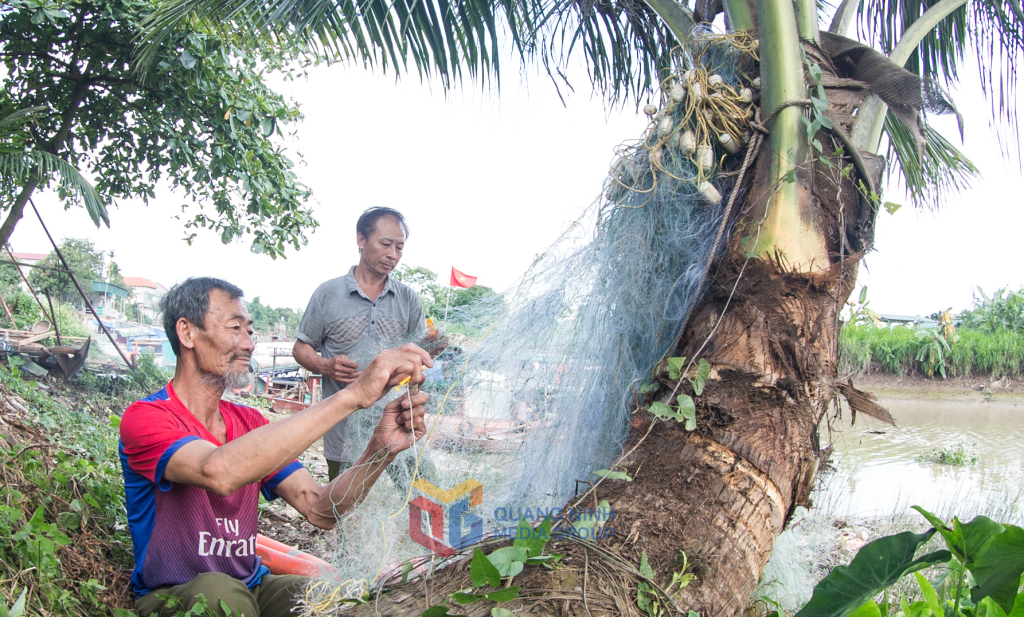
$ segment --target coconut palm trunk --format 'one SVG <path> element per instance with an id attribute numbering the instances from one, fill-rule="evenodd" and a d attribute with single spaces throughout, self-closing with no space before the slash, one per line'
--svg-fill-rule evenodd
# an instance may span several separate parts
<path id="1" fill-rule="evenodd" d="M 636 603 L 641 580 L 608 566 L 609 553 L 636 563 L 646 552 L 657 584 L 666 589 L 685 561 L 694 577 L 685 588 L 670 594 L 678 609 L 716 617 L 743 614 L 776 539 L 796 505 L 807 506 L 818 463 L 818 425 L 837 395 L 838 318 L 856 279 L 858 261 L 870 243 L 876 209 L 857 188 L 858 175 L 839 172 L 850 163 L 841 140 L 821 134 L 832 164 L 792 156 L 806 150 L 806 132 L 800 121 L 803 110 L 797 105 L 791 107 L 796 122 L 776 113 L 742 189 L 747 199 L 735 207 L 733 217 L 751 222 L 737 224 L 725 254 L 715 266 L 705 297 L 693 312 L 672 356 L 707 359 L 713 369 L 700 397 L 685 378 L 673 381 L 664 370 L 657 375 L 662 387 L 654 396 L 670 403 L 678 393 L 693 395 L 697 408 L 697 430 L 687 431 L 682 423 L 659 421 L 645 411 L 636 415 L 620 467 L 633 482 L 605 482 L 598 493 L 615 510 L 615 538 L 598 545 L 563 541 L 550 551 L 566 551 L 573 557 L 561 570 L 530 569 L 517 577 L 529 614 L 644 614 Z M 428 601 L 421 582 L 394 596 L 404 600 L 397 605 L 385 595 L 364 614 L 420 614 Z M 435 573 L 430 601 L 441 602 L 447 593 L 471 586 L 466 568 Z M 868 94 L 866 90 L 835 94 L 836 103 L 827 113 L 836 119 L 836 129 L 849 131 L 852 119 L 847 106 Z M 787 96 L 806 99 L 795 19 L 791 10 L 790 46 L 796 60 L 777 69 L 795 72 L 798 89 Z M 787 99 L 765 90 L 761 116 L 767 116 Z M 808 47 L 829 77 L 835 74 L 823 53 Z M 876 173 L 866 184 L 877 185 L 881 169 L 876 158 L 862 152 Z M 774 84 L 776 65 L 762 65 L 762 81 Z M 489 607 L 463 607 L 466 615 L 487 615 Z M 670 601 L 659 600 L 667 615 L 676 612 Z M 582 580 L 591 586 L 585 603 Z M 763 16 L 759 23 L 770 23 L 772 16 Z M 792 183 L 784 178 L 795 169 Z M 762 36 L 762 57 L 768 53 Z"/>

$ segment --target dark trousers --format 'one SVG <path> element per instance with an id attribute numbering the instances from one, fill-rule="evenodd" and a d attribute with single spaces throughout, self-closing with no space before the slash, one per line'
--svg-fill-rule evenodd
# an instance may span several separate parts
<path id="1" fill-rule="evenodd" d="M 212 572 L 198 575 L 191 581 L 181 585 L 159 588 L 135 600 L 136 610 L 141 617 L 153 616 L 168 617 L 179 611 L 187 611 L 201 601 L 200 594 L 205 600 L 208 610 L 201 615 L 214 615 L 221 617 L 228 615 L 222 608 L 222 603 L 230 612 L 230 617 L 293 617 L 297 599 L 305 596 L 308 578 L 294 575 L 264 575 L 259 585 L 250 589 L 240 580 L 222 573 Z"/>

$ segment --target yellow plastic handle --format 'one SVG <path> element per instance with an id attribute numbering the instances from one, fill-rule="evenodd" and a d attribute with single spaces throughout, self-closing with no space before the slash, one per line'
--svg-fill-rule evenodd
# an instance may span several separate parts
<path id="1" fill-rule="evenodd" d="M 393 389 L 393 391 L 397 391 L 408 384 L 411 379 L 411 375 L 405 378 L 397 385 Z M 421 370 L 426 370 L 429 368 L 425 365 L 423 365 Z"/>

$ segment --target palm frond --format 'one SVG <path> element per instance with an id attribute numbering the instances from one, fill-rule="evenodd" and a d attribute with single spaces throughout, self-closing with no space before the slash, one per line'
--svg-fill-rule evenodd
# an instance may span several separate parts
<path id="1" fill-rule="evenodd" d="M 28 122 L 32 121 L 37 115 L 46 110 L 46 107 L 38 106 L 18 109 L 0 119 L 0 139 L 14 133 L 22 126 Z"/>
<path id="2" fill-rule="evenodd" d="M 540 0 L 465 0 L 461 2 L 446 0 L 279 0 L 272 2 L 256 2 L 252 0 L 172 0 L 161 3 L 155 12 L 145 21 L 140 39 L 139 64 L 144 70 L 153 64 L 162 46 L 171 44 L 174 32 L 192 20 L 199 20 L 206 26 L 223 31 L 228 29 L 280 43 L 298 39 L 321 56 L 331 60 L 354 61 L 400 74 L 414 70 L 422 77 L 437 77 L 447 90 L 462 81 L 464 70 L 471 77 L 487 78 L 498 73 L 500 56 L 499 31 L 510 36 L 512 44 L 524 55 L 537 27 L 535 21 L 541 14 Z"/>
<path id="3" fill-rule="evenodd" d="M 594 87 L 614 102 L 631 97 L 638 102 L 660 84 L 661 72 L 671 65 L 671 52 L 677 43 L 670 30 L 644 0 L 440 0 L 277 0 L 268 3 L 250 0 L 166 0 L 144 23 L 140 41 L 139 64 L 143 70 L 152 65 L 162 46 L 170 45 L 175 32 L 196 20 L 227 35 L 243 33 L 281 44 L 296 40 L 330 60 L 354 61 L 400 75 L 415 71 L 421 78 L 438 78 L 446 90 L 458 84 L 467 76 L 488 81 L 499 77 L 499 60 L 510 44 L 524 62 L 537 58 L 557 85 L 569 83 L 564 71 L 572 54 L 582 54 Z"/>
<path id="4" fill-rule="evenodd" d="M 924 159 L 920 156 L 917 142 L 908 127 L 889 110 L 885 120 L 884 131 L 888 139 L 888 150 L 889 172 L 898 174 L 900 183 L 905 187 L 913 205 L 920 209 L 938 209 L 952 195 L 969 187 L 972 180 L 979 177 L 978 169 L 966 156 L 922 119 L 919 123 L 924 139 Z"/>
<path id="5" fill-rule="evenodd" d="M 42 180 L 55 175 L 64 194 L 79 195 L 91 219 L 99 227 L 101 222 L 110 226 L 107 205 L 104 200 L 88 180 L 83 177 L 74 166 L 59 157 L 49 153 L 37 150 L 14 153 L 0 153 L 0 176 L 8 183 L 23 183 L 33 174 L 37 174 Z"/>
<path id="6" fill-rule="evenodd" d="M 1001 124 L 1010 131 L 998 131 L 1001 146 L 1006 154 L 1019 142 L 1020 132 L 1016 98 L 1017 82 L 1016 65 L 1024 60 L 1024 12 L 1020 7 L 1020 0 L 973 0 L 945 17 L 923 40 L 906 64 L 906 68 L 922 77 L 939 80 L 948 87 L 958 82 L 967 54 L 974 51 L 983 89 L 991 104 L 992 123 Z M 933 4 L 935 0 L 861 0 L 858 10 L 858 27 L 861 39 L 879 46 L 887 53 L 892 50 L 909 27 Z"/>
<path id="7" fill-rule="evenodd" d="M 632 99 L 638 104 L 656 88 L 672 65 L 674 48 L 679 45 L 671 30 L 643 0 L 548 0 L 545 7 L 540 55 L 549 74 L 557 84 L 559 80 L 569 83 L 562 71 L 573 53 L 582 53 L 593 87 L 612 103 Z"/>
<path id="8" fill-rule="evenodd" d="M 47 108 L 39 106 L 18 109 L 0 118 L 0 154 L 13 154 L 25 151 L 25 132 L 22 127 L 26 124 L 33 121 L 37 115 Z"/>

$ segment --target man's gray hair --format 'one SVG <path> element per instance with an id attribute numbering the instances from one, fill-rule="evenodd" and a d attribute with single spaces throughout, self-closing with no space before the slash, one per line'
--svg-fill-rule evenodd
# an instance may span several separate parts
<path id="1" fill-rule="evenodd" d="M 205 318 L 209 310 L 210 303 L 209 292 L 214 289 L 219 289 L 227 293 L 231 299 L 243 297 L 244 293 L 239 287 L 220 279 L 209 277 L 194 277 L 174 285 L 162 298 L 160 303 L 165 331 L 175 355 L 180 355 L 180 341 L 176 332 L 176 325 L 179 319 L 184 318 L 201 329 L 205 329 Z"/>

